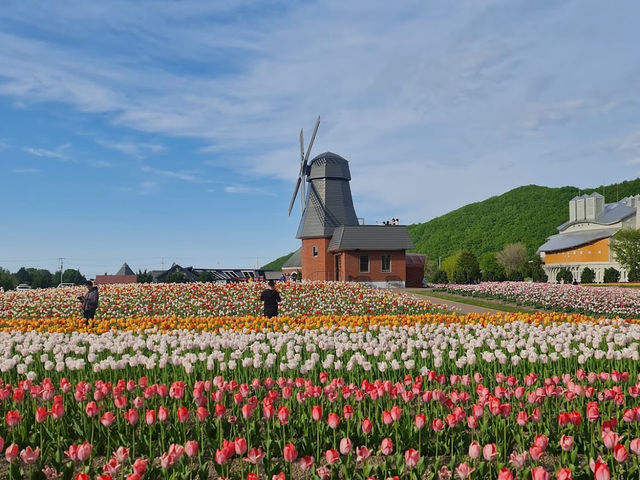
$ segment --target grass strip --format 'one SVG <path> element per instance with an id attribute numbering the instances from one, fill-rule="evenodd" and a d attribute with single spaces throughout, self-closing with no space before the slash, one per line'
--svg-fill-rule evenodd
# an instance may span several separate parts
<path id="1" fill-rule="evenodd" d="M 499 302 L 493 302 L 489 300 L 484 301 L 466 296 L 460 296 L 452 294 L 447 294 L 439 292 L 415 290 L 410 290 L 411 293 L 437 298 L 443 300 L 447 300 L 469 305 L 496 310 L 503 312 L 514 313 L 535 313 L 539 310 L 514 305 L 510 305 Z"/>

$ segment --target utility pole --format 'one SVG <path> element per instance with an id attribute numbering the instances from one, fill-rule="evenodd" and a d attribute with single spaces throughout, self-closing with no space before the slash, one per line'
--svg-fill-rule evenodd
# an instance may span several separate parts
<path id="1" fill-rule="evenodd" d="M 64 257 L 59 257 L 58 259 L 60 262 L 60 283 L 63 283 L 63 263 L 65 259 Z"/>
<path id="2" fill-rule="evenodd" d="M 161 270 L 164 271 L 164 257 L 161 257 Z"/>

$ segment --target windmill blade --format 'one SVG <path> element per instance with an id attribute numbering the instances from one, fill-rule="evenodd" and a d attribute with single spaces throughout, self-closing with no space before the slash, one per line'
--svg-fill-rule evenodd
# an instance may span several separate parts
<path id="1" fill-rule="evenodd" d="M 303 129 L 301 129 L 300 134 L 300 143 L 301 163 L 301 174 L 303 173 L 302 170 L 303 167 L 302 166 L 304 162 L 304 152 L 303 133 Z"/>
<path id="2" fill-rule="evenodd" d="M 288 212 L 288 213 L 290 217 L 291 213 L 301 182 L 301 177 L 299 176 L 297 180 L 293 195 L 291 199 Z"/>
<path id="3" fill-rule="evenodd" d="M 309 146 L 308 146 L 304 160 L 304 165 L 306 169 L 306 167 L 312 147 L 320 122 L 320 116 L 318 116 L 312 135 L 310 141 Z"/>

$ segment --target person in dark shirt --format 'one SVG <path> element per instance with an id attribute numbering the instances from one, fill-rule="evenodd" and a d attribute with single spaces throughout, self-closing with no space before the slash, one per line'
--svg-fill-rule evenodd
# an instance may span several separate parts
<path id="1" fill-rule="evenodd" d="M 282 301 L 279 292 L 275 288 L 275 283 L 273 280 L 269 280 L 268 284 L 270 288 L 263 290 L 260 297 L 260 301 L 264 302 L 264 315 L 269 318 L 274 317 L 278 315 L 278 303 Z"/>
<path id="2" fill-rule="evenodd" d="M 94 286 L 91 281 L 86 281 L 85 284 L 87 291 L 86 295 L 77 297 L 82 304 L 83 312 L 84 317 L 87 322 L 94 319 L 97 308 L 98 308 L 99 296 L 98 288 Z"/>

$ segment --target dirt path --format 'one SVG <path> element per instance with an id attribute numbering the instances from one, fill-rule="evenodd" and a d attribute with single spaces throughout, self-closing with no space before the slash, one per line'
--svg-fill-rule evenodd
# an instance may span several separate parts
<path id="1" fill-rule="evenodd" d="M 417 299 L 427 300 L 436 305 L 440 305 L 447 309 L 455 312 L 464 314 L 471 313 L 487 313 L 491 314 L 498 313 L 505 313 L 499 310 L 476 306 L 449 300 L 432 297 L 427 294 L 420 294 L 414 293 L 405 289 L 395 289 L 396 291 Z"/>

